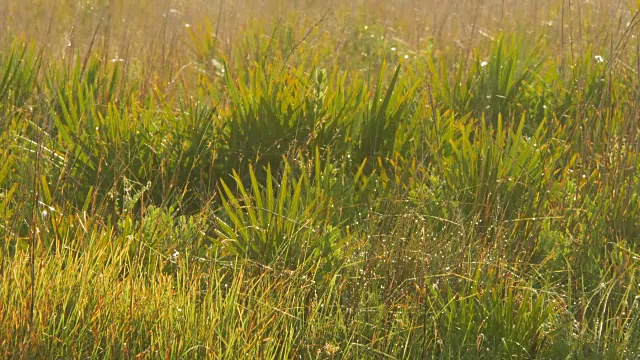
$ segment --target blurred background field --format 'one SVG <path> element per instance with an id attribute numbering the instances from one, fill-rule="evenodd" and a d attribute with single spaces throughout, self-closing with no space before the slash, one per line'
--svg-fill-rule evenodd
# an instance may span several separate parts
<path id="1" fill-rule="evenodd" d="M 630 359 L 640 357 L 640 81 L 640 2 L 598 0 L 372 1 L 251 0 L 241 1 L 4 1 L 0 5 L 0 356 L 10 358 L 557 358 Z"/>

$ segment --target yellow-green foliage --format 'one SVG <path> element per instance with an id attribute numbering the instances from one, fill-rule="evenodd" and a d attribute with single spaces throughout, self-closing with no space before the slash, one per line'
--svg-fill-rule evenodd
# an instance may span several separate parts
<path id="1" fill-rule="evenodd" d="M 488 358 L 640 358 L 640 129 L 637 122 L 640 106 L 640 7 L 631 1 L 331 1 L 74 1 L 8 0 L 0 5 L 0 354 L 4 358 Z"/>

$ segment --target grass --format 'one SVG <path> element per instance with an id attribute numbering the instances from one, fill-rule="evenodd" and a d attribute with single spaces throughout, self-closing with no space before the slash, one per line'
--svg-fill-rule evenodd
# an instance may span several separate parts
<path id="1" fill-rule="evenodd" d="M 640 54 L 638 4 L 612 1 L 463 1 L 444 4 L 428 1 L 307 4 L 279 0 L 234 2 L 170 1 L 55 3 L 32 0 L 27 4 L 10 1 L 0 6 L 0 277 L 0 356 L 7 358 L 564 358 L 636 358 L 640 356 L 640 130 L 638 126 Z"/>

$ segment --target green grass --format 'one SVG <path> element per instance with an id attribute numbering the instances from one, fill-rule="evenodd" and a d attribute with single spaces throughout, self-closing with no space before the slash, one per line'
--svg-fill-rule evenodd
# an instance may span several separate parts
<path id="1" fill-rule="evenodd" d="M 135 5 L 88 3 L 73 9 L 32 1 L 33 15 L 9 0 L 0 45 L 0 356 L 4 358 L 278 358 L 623 359 L 640 357 L 640 107 L 639 9 L 609 0 L 580 4 L 493 1 L 428 8 L 415 2 L 300 7 L 287 1 L 270 1 L 270 5 L 188 2 L 179 7 L 146 0 Z M 32 15 L 36 26 L 28 29 L 18 19 Z"/>

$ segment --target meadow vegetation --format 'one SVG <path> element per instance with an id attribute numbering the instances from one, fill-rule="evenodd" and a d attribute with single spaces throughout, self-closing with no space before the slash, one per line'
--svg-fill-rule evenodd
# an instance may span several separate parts
<path id="1" fill-rule="evenodd" d="M 640 3 L 631 1 L 599 0 L 322 1 L 264 0 L 27 1 L 7 0 L 0 9 L 0 357 L 34 359 L 75 358 L 437 358 L 495 359 L 504 358 L 632 359 L 640 357 Z"/>

